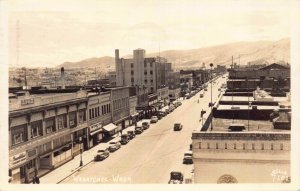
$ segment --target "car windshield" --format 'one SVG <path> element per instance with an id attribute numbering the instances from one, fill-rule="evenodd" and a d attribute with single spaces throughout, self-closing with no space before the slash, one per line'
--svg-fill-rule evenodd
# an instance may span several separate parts
<path id="1" fill-rule="evenodd" d="M 117 144 L 115 142 L 111 142 L 108 144 Z"/>
<path id="2" fill-rule="evenodd" d="M 172 172 L 171 175 L 171 179 L 176 180 L 180 180 L 181 178 L 181 174 L 178 172 Z"/>
<path id="3" fill-rule="evenodd" d="M 192 156 L 192 154 L 190 153 L 185 153 L 184 156 Z"/>
<path id="4" fill-rule="evenodd" d="M 98 150 L 98 153 L 105 152 L 105 150 Z"/>
<path id="5" fill-rule="evenodd" d="M 147 125 L 148 123 L 147 122 L 143 122 L 142 125 Z"/>
<path id="6" fill-rule="evenodd" d="M 181 124 L 178 123 L 174 124 L 174 126 L 179 127 L 180 125 Z"/>

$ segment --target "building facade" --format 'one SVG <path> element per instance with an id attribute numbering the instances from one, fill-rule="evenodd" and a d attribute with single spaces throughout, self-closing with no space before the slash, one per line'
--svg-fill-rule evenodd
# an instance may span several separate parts
<path id="1" fill-rule="evenodd" d="M 194 171 L 194 182 L 197 183 L 277 183 L 289 182 L 291 169 L 290 166 L 290 132 L 240 132 L 236 133 L 224 132 L 195 132 L 192 136 Z"/>
<path id="2" fill-rule="evenodd" d="M 103 127 L 111 123 L 112 121 L 111 99 L 111 93 L 109 92 L 102 92 L 93 95 L 89 95 L 88 98 L 88 132 L 89 139 L 88 148 L 90 148 L 99 143 L 104 137 L 103 130 L 102 132 Z"/>
<path id="3" fill-rule="evenodd" d="M 126 128 L 130 123 L 130 117 L 129 92 L 129 87 L 117 87 L 119 88 L 115 88 L 111 89 L 111 101 L 112 109 L 111 107 L 112 115 L 112 122 L 116 125 L 119 127 L 114 131 L 117 132 L 118 132 Z"/>
<path id="4" fill-rule="evenodd" d="M 168 63 L 166 67 L 167 59 L 160 57 L 155 57 L 145 58 L 145 49 L 137 49 L 133 51 L 133 58 L 125 59 L 119 57 L 119 50 L 115 50 L 116 77 L 116 86 L 132 86 L 143 87 L 147 88 L 149 93 L 153 93 L 157 91 L 157 90 L 165 85 L 167 73 L 166 71 L 170 65 Z"/>
<path id="5" fill-rule="evenodd" d="M 26 94 L 10 101 L 9 106 L 9 168 L 12 179 L 12 182 L 21 183 L 29 183 L 34 175 L 42 171 L 50 170 L 70 160 L 82 150 L 87 148 L 88 139 L 87 132 L 87 93 L 82 90 L 76 93 L 62 94 L 31 95 L 27 92 Z"/>

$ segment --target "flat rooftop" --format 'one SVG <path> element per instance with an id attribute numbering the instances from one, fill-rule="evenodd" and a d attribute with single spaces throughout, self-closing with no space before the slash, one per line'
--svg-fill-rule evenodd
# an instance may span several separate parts
<path id="1" fill-rule="evenodd" d="M 214 118 L 213 119 L 213 132 L 228 132 L 228 127 L 232 124 L 240 124 L 244 125 L 246 130 L 242 131 L 243 132 L 248 132 L 248 120 L 244 120 L 236 119 L 235 118 L 234 123 L 232 119 Z M 249 120 L 249 132 L 289 132 L 291 131 L 287 130 L 274 129 L 273 124 L 273 123 L 269 121 L 257 120 Z M 209 127 L 208 131 L 211 131 Z"/>
<path id="2" fill-rule="evenodd" d="M 246 102 L 248 101 L 248 97 L 246 96 L 233 96 L 234 97 L 230 96 L 223 96 L 221 99 L 221 101 L 232 101 L 232 100 L 233 99 L 233 101 L 244 101 Z M 273 97 L 273 100 L 276 102 L 284 102 L 288 101 L 288 98 L 286 97 Z M 249 97 L 249 101 L 253 102 L 254 101 L 255 101 L 253 97 Z"/>
<path id="3" fill-rule="evenodd" d="M 279 110 L 279 106 L 273 106 L 263 105 L 259 105 L 257 106 L 256 106 L 258 110 Z M 248 108 L 249 110 L 248 105 L 238 105 L 234 104 L 233 107 L 235 108 L 232 110 L 248 110 Z M 231 110 L 232 106 L 232 105 L 219 105 L 217 109 L 218 110 Z M 251 111 L 252 107 L 250 107 L 250 109 Z"/>

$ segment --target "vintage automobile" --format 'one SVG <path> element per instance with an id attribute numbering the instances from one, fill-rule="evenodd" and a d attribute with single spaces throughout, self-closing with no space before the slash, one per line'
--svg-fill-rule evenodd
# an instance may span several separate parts
<path id="1" fill-rule="evenodd" d="M 174 129 L 173 127 L 174 131 L 178 131 L 182 130 L 183 127 L 181 123 L 175 123 L 174 125 Z"/>
<path id="2" fill-rule="evenodd" d="M 143 129 L 145 130 L 149 128 L 150 127 L 150 123 L 147 121 L 143 121 L 142 124 Z"/>
<path id="3" fill-rule="evenodd" d="M 113 141 L 109 143 L 108 151 L 109 150 L 111 152 L 113 152 L 119 149 L 120 149 L 121 145 L 121 144 L 122 143 Z"/>
<path id="4" fill-rule="evenodd" d="M 152 116 L 150 122 L 150 123 L 154 123 L 158 122 L 158 117 L 156 116 Z"/>
<path id="5" fill-rule="evenodd" d="M 143 132 L 143 128 L 141 124 L 140 125 L 138 124 L 135 128 L 135 134 L 141 134 Z"/>
<path id="6" fill-rule="evenodd" d="M 95 161 L 101 161 L 107 158 L 108 156 L 109 158 L 109 150 L 107 149 L 103 149 L 105 150 L 98 150 L 97 153 L 94 158 Z"/>
<path id="7" fill-rule="evenodd" d="M 182 184 L 183 182 L 183 177 L 184 177 L 182 172 L 176 171 L 172 171 L 170 174 L 170 179 L 168 183 L 169 184 Z"/>
<path id="8" fill-rule="evenodd" d="M 193 160 L 192 159 L 193 155 L 192 151 L 187 151 L 184 153 L 183 164 L 193 164 Z"/>
<path id="9" fill-rule="evenodd" d="M 135 131 L 127 131 L 127 133 L 130 139 L 136 138 L 135 137 Z"/>
<path id="10" fill-rule="evenodd" d="M 127 144 L 130 140 L 130 139 L 129 135 L 125 133 L 126 134 L 122 134 L 121 137 L 121 141 L 119 142 L 123 145 Z"/>

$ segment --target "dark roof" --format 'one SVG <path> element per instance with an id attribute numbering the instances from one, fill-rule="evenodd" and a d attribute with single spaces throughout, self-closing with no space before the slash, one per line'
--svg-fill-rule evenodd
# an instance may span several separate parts
<path id="1" fill-rule="evenodd" d="M 259 69 L 260 70 L 277 69 L 290 69 L 290 66 L 286 64 L 286 65 L 274 63 L 269 65 L 268 65 Z"/>
<path id="2" fill-rule="evenodd" d="M 151 62 L 149 63 L 154 62 L 155 62 L 155 58 L 153 57 L 149 57 L 151 58 L 145 58 L 144 61 L 147 62 Z"/>

